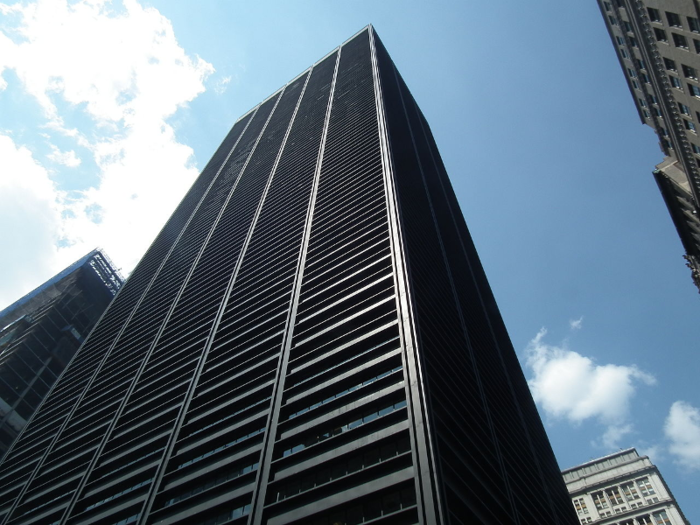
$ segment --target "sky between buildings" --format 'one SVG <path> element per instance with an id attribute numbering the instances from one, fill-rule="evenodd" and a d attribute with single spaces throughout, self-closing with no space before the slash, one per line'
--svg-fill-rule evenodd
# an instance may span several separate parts
<path id="1" fill-rule="evenodd" d="M 126 274 L 132 269 L 237 118 L 367 24 L 373 23 L 430 124 L 562 469 L 632 445 L 657 462 L 690 521 L 700 521 L 700 511 L 693 508 L 700 486 L 699 297 L 682 258 L 683 251 L 650 170 L 663 159 L 654 133 L 640 123 L 594 0 L 574 2 L 503 0 L 493 2 L 376 0 L 272 2 L 151 0 L 45 1 L 0 4 L 0 309 L 99 245 Z"/>

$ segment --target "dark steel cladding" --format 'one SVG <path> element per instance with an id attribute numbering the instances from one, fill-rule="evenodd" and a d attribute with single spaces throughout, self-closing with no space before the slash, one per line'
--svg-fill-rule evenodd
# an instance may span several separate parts
<path id="1" fill-rule="evenodd" d="M 349 524 L 364 523 L 576 523 L 569 499 L 427 125 L 373 30 L 368 27 L 242 118 L 236 124 L 6 458 L 0 468 L 0 513 L 4 523 L 163 523 Z"/>

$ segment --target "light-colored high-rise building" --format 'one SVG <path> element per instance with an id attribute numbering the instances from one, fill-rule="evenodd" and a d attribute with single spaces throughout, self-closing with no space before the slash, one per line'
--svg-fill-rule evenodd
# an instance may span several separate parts
<path id="1" fill-rule="evenodd" d="M 684 247 L 686 263 L 691 270 L 694 283 L 700 288 L 700 131 L 700 6 L 696 0 L 597 0 L 642 123 L 649 125 L 657 132 L 661 149 L 665 157 L 653 172 Z"/>
<path id="2" fill-rule="evenodd" d="M 593 523 L 603 525 L 689 525 L 673 495 L 656 466 L 650 460 L 647 456 L 640 456 L 634 447 L 602 457 L 563 471 L 563 476 L 581 524 Z"/>

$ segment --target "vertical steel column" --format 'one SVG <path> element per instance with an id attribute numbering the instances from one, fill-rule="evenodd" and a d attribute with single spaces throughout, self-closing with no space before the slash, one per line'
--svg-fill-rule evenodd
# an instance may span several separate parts
<path id="1" fill-rule="evenodd" d="M 414 467 L 416 471 L 416 497 L 421 524 L 430 525 L 443 522 L 442 518 L 443 512 L 433 478 L 435 460 L 429 420 L 425 411 L 426 396 L 424 375 L 416 346 L 417 338 L 409 288 L 406 265 L 405 250 L 402 239 L 400 214 L 395 187 L 395 177 L 389 144 L 382 90 L 376 51 L 374 30 L 371 25 L 369 29 L 373 76 L 384 180 L 387 207 L 388 211 L 392 261 L 399 317 L 401 343 L 404 350 L 403 359 L 406 378 L 406 393 L 410 423 L 410 432 Z"/>
<path id="2" fill-rule="evenodd" d="M 256 486 L 254 490 L 252 511 L 248 523 L 257 525 L 262 523 L 267 487 L 269 480 L 270 469 L 282 402 L 284 387 L 300 295 L 302 278 L 306 260 L 320 176 L 335 88 L 342 47 L 337 50 L 336 62 L 332 81 L 329 96 L 313 182 L 311 194 L 304 230 L 298 263 L 293 286 L 292 299 L 288 316 L 286 321 L 285 332 L 282 345 L 282 353 L 273 388 L 273 401 L 263 442 L 261 465 L 256 481 Z"/>

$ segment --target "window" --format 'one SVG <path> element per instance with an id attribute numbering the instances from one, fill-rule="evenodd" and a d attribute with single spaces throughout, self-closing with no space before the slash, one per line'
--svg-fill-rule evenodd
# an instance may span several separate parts
<path id="1" fill-rule="evenodd" d="M 690 121 L 684 119 L 683 121 L 686 129 L 694 133 L 697 133 L 696 127 L 694 123 Z"/>
<path id="2" fill-rule="evenodd" d="M 630 77 L 635 78 L 637 77 L 637 75 L 635 71 L 630 68 L 627 68 L 628 73 Z"/>
<path id="3" fill-rule="evenodd" d="M 608 16 L 609 22 L 610 20 L 611 25 L 618 25 L 617 19 L 616 18 L 612 16 Z"/>
<path id="4" fill-rule="evenodd" d="M 689 78 L 697 80 L 698 78 L 697 74 L 697 70 L 694 68 L 686 65 L 682 65 L 682 67 L 683 73 L 686 78 Z"/>
<path id="5" fill-rule="evenodd" d="M 694 39 L 693 40 L 694 48 L 696 53 L 700 53 L 700 40 Z"/>
<path id="6" fill-rule="evenodd" d="M 630 45 L 635 48 L 639 47 L 637 41 L 635 37 L 630 36 L 629 39 Z"/>
<path id="7" fill-rule="evenodd" d="M 606 490 L 606 493 L 613 505 L 617 505 L 625 502 L 624 501 L 619 491 L 618 487 L 613 487 Z"/>
<path id="8" fill-rule="evenodd" d="M 655 492 L 649 481 L 647 477 L 636 480 L 637 485 L 642 496 L 645 497 L 655 494 Z"/>
<path id="9" fill-rule="evenodd" d="M 621 47 L 620 52 L 624 58 L 628 59 L 630 58 L 627 52 L 623 47 L 622 49 Z"/>
<path id="10" fill-rule="evenodd" d="M 680 112 L 687 116 L 691 116 L 690 109 L 689 107 L 681 103 L 678 103 L 678 107 Z M 629 494 L 628 493 L 629 489 L 625 488 L 627 487 L 631 485 L 632 484 L 627 484 L 623 486 L 623 490 L 628 498 L 629 499 L 634 499 L 636 498 L 631 498 Z M 632 490 L 634 490 L 634 488 L 632 485 Z M 635 493 L 636 495 L 636 490 Z M 634 496 L 637 497 L 639 496 Z"/>
<path id="11" fill-rule="evenodd" d="M 665 12 L 668 23 L 669 26 L 682 28 L 681 19 L 679 15 L 675 13 L 669 12 Z"/>
<path id="12" fill-rule="evenodd" d="M 641 73 L 641 77 L 644 83 L 649 84 L 651 84 L 650 77 L 645 73 Z"/>
<path id="13" fill-rule="evenodd" d="M 584 498 L 578 498 L 573 500 L 573 502 L 578 514 L 581 515 L 589 514 Z"/>
<path id="14" fill-rule="evenodd" d="M 608 504 L 603 493 L 604 492 L 598 492 L 591 495 L 592 497 L 597 510 L 607 509 L 608 508 Z"/>
<path id="15" fill-rule="evenodd" d="M 657 9 L 653 8 L 647 8 L 648 13 L 649 17 L 652 22 L 661 22 L 661 18 L 660 13 Z"/>
<path id="16" fill-rule="evenodd" d="M 698 18 L 692 17 L 687 17 L 688 24 L 689 28 L 692 32 L 700 33 L 700 22 Z"/>
<path id="17" fill-rule="evenodd" d="M 612 9 L 612 7 L 610 3 L 608 2 L 603 2 L 604 6 L 606 11 L 611 11 Z"/>
<path id="18" fill-rule="evenodd" d="M 658 104 L 658 100 L 656 96 L 653 94 L 649 94 L 649 98 L 650 98 L 653 104 Z"/>
<path id="19" fill-rule="evenodd" d="M 645 62 L 641 59 L 635 59 L 634 61 L 637 68 L 642 69 L 646 69 L 646 67 Z"/>
<path id="20" fill-rule="evenodd" d="M 622 46 L 626 44 L 625 43 L 624 39 L 620 36 L 617 36 L 615 37 L 618 44 L 618 45 Z"/>
<path id="21" fill-rule="evenodd" d="M 669 75 L 669 79 L 671 84 L 674 88 L 681 89 L 682 89 L 682 84 L 679 78 Z"/>
<path id="22" fill-rule="evenodd" d="M 668 39 L 665 30 L 658 28 L 655 27 L 654 30 L 655 37 L 657 41 L 664 42 L 668 42 Z"/>
<path id="23" fill-rule="evenodd" d="M 648 119 L 651 118 L 651 117 L 648 111 L 647 110 L 643 110 L 644 117 Z"/>
<path id="24" fill-rule="evenodd" d="M 664 58 L 664 64 L 666 69 L 672 71 L 677 71 L 677 67 L 675 61 L 667 58 Z"/>
<path id="25" fill-rule="evenodd" d="M 640 88 L 638 83 L 634 80 L 632 80 L 632 84 L 635 89 L 639 90 Z"/>
<path id="26" fill-rule="evenodd" d="M 687 40 L 684 36 L 676 33 L 672 33 L 674 44 L 677 47 L 684 49 L 688 49 L 688 45 Z"/>
<path id="27" fill-rule="evenodd" d="M 692 96 L 700 98 L 700 89 L 699 87 L 694 85 L 688 84 L 688 87 L 690 92 Z"/>
<path id="28" fill-rule="evenodd" d="M 628 21 L 624 21 L 623 19 L 622 24 L 625 32 L 633 32 L 633 29 L 631 25 Z"/>
<path id="29" fill-rule="evenodd" d="M 666 129 L 662 127 L 659 127 L 659 132 L 660 132 L 662 136 L 667 137 L 668 135 L 668 133 Z"/>
<path id="30" fill-rule="evenodd" d="M 644 515 L 646 516 L 641 516 L 637 517 L 637 520 L 640 525 L 653 525 L 651 519 L 652 518 L 648 515 Z"/>
<path id="31" fill-rule="evenodd" d="M 700 123 L 700 112 L 696 111 L 696 118 Z"/>
<path id="32" fill-rule="evenodd" d="M 654 513 L 652 516 L 653 516 L 656 525 L 668 525 L 672 524 L 666 512 L 662 510 L 662 511 Z"/>
<path id="33" fill-rule="evenodd" d="M 647 104 L 645 100 L 641 98 L 638 98 L 639 103 L 641 107 L 646 108 L 647 106 Z"/>

